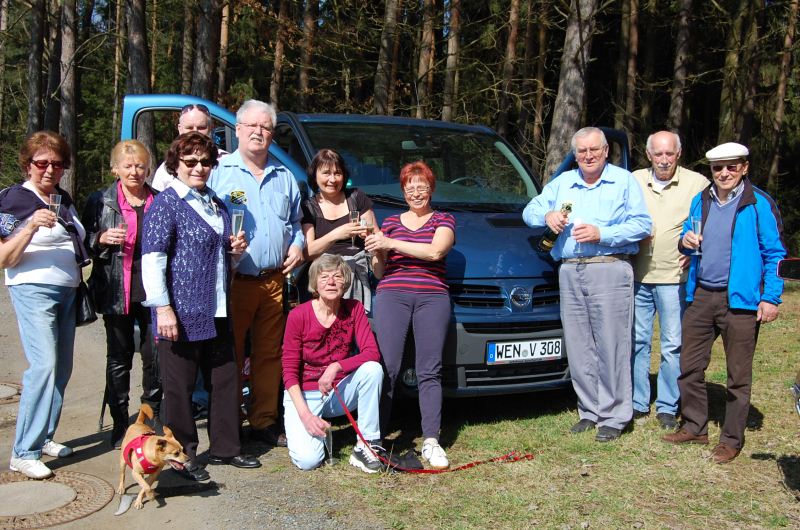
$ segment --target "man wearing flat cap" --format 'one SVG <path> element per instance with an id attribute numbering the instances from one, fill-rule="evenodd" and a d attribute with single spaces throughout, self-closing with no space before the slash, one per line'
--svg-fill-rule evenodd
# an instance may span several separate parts
<path id="1" fill-rule="evenodd" d="M 688 306 L 682 321 L 682 348 L 679 383 L 683 424 L 677 432 L 663 436 L 664 441 L 677 444 L 691 443 L 708 444 L 708 404 L 704 375 L 710 361 L 712 345 L 718 335 L 722 334 L 728 372 L 726 410 L 719 441 L 710 456 L 715 463 L 724 464 L 736 458 L 742 449 L 750 401 L 753 359 L 760 324 L 777 318 L 784 283 L 777 275 L 777 262 L 787 254 L 782 238 L 782 221 L 775 203 L 768 194 L 752 185 L 747 176 L 749 151 L 745 146 L 733 142 L 720 145 L 706 153 L 714 184 L 693 198 L 679 244 L 681 252 L 692 256 L 686 290 Z M 694 233 L 692 219 L 702 219 L 701 231 Z"/>

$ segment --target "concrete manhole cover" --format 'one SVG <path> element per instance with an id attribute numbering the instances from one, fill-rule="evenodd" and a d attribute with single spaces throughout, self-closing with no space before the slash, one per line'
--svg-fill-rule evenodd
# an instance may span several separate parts
<path id="1" fill-rule="evenodd" d="M 57 471 L 53 478 L 42 481 L 31 480 L 19 473 L 9 471 L 0 473 L 0 529 L 38 528 L 62 524 L 82 518 L 97 511 L 107 504 L 114 496 L 114 489 L 102 479 L 86 474 L 68 471 Z"/>
<path id="2" fill-rule="evenodd" d="M 4 382 L 0 382 L 0 404 L 3 404 L 16 402 L 20 400 L 21 385 L 16 383 Z"/>

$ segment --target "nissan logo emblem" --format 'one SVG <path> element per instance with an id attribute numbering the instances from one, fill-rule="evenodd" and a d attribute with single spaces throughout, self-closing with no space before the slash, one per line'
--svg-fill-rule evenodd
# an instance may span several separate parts
<path id="1" fill-rule="evenodd" d="M 512 289 L 510 295 L 510 299 L 513 305 L 518 308 L 523 308 L 529 305 L 531 301 L 532 297 L 531 293 L 526 289 L 522 287 L 517 286 Z"/>

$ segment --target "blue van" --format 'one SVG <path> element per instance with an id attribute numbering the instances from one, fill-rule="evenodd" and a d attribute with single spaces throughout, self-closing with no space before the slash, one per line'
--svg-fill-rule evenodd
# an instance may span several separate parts
<path id="1" fill-rule="evenodd" d="M 331 148 L 342 154 L 350 173 L 350 184 L 370 195 L 378 222 L 407 208 L 398 180 L 400 167 L 409 161 L 423 160 L 435 171 L 437 185 L 432 204 L 434 209 L 449 212 L 456 218 L 456 243 L 447 257 L 447 276 L 453 308 L 443 362 L 443 384 L 445 396 L 468 396 L 528 392 L 569 386 L 570 380 L 560 318 L 556 263 L 535 250 L 542 231 L 528 228 L 520 216 L 525 205 L 542 190 L 540 182 L 512 147 L 489 128 L 438 121 L 379 116 L 327 114 L 300 114 L 280 112 L 275 127 L 271 154 L 287 166 L 307 194 L 305 168 L 319 148 Z M 228 151 L 236 150 L 235 114 L 217 105 L 193 96 L 175 95 L 128 95 L 124 101 L 121 139 L 135 137 L 137 119 L 146 112 L 167 112 L 167 119 L 156 120 L 170 141 L 175 134 L 176 112 L 189 103 L 207 105 L 215 122 L 215 139 Z M 401 390 L 411 394 L 416 392 L 412 341 L 407 341 L 409 346 L 401 373 Z M 622 165 L 628 166 L 627 140 L 622 150 Z M 567 170 L 572 162 L 569 156 L 559 171 Z"/>

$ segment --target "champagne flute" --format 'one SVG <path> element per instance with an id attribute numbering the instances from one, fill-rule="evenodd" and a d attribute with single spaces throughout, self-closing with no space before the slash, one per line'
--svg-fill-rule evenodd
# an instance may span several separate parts
<path id="1" fill-rule="evenodd" d="M 115 255 L 121 257 L 125 256 L 124 248 L 125 240 L 123 235 L 123 240 L 121 244 L 120 242 L 119 249 Z M 118 224 L 117 228 L 123 230 L 127 234 L 128 227 L 127 223 L 123 221 Z"/>
<path id="2" fill-rule="evenodd" d="M 234 209 L 231 213 L 231 229 L 233 237 L 236 238 L 238 234 L 242 229 L 244 216 L 244 210 L 238 209 Z M 233 253 L 230 250 L 229 253 Z"/>
<path id="3" fill-rule="evenodd" d="M 371 235 L 374 230 L 374 226 L 371 220 L 365 218 L 361 218 L 359 222 L 361 227 L 365 230 L 367 236 Z M 367 252 L 367 256 L 371 256 L 371 252 Z"/>
<path id="4" fill-rule="evenodd" d="M 359 222 L 360 215 L 358 210 L 350 210 L 349 213 L 349 220 L 351 223 L 355 222 Z M 351 234 L 351 244 L 349 249 L 359 249 L 355 245 L 355 236 Z"/>
<path id="5" fill-rule="evenodd" d="M 702 233 L 702 217 L 692 217 L 691 220 L 692 231 L 699 237 Z M 699 243 L 698 246 L 692 253 L 692 255 L 698 256 L 702 255 Z"/>
<path id="6" fill-rule="evenodd" d="M 58 218 L 61 204 L 61 195 L 55 193 L 53 194 L 49 194 L 49 202 L 48 207 L 49 211 L 54 212 Z M 53 228 L 50 228 L 51 235 Z"/>
<path id="7" fill-rule="evenodd" d="M 325 461 L 326 465 L 333 465 L 337 463 L 338 459 L 334 458 L 332 453 L 333 441 L 332 429 L 330 427 L 326 430 L 326 434 L 324 439 L 324 443 L 326 451 L 327 457 Z"/>
<path id="8" fill-rule="evenodd" d="M 655 239 L 656 231 L 655 225 L 653 222 L 651 229 L 651 234 L 649 240 L 649 248 L 648 250 L 649 254 L 648 254 L 651 258 L 654 254 L 655 243 Z"/>
<path id="9" fill-rule="evenodd" d="M 578 227 L 583 224 L 582 219 L 580 218 L 575 218 L 573 221 L 573 227 L 572 229 L 573 231 Z M 576 254 L 580 254 L 582 252 L 582 248 L 581 243 L 576 240 L 575 244 L 574 251 Z"/>

